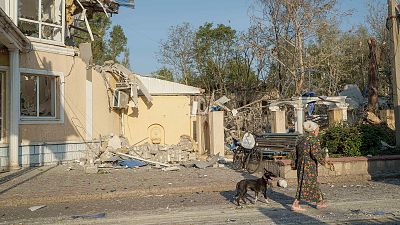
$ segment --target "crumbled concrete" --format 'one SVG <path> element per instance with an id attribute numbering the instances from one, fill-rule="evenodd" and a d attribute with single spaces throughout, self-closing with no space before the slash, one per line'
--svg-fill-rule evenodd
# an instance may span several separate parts
<path id="1" fill-rule="evenodd" d="M 122 147 L 121 143 L 121 139 L 118 136 L 114 135 L 110 135 L 113 136 L 109 139 L 108 144 L 108 146 L 112 147 L 114 149 L 118 149 Z"/>
<path id="2" fill-rule="evenodd" d="M 94 174 L 98 173 L 98 167 L 95 165 L 88 165 L 84 167 L 85 169 L 85 173 L 90 174 Z"/>

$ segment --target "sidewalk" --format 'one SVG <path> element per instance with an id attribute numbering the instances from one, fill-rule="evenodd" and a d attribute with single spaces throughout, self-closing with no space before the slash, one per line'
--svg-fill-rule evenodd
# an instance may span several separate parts
<path id="1" fill-rule="evenodd" d="M 206 192 L 216 192 L 221 191 L 234 190 L 237 182 L 245 176 L 250 176 L 227 168 L 208 168 L 204 169 L 192 168 L 184 168 L 178 171 L 163 171 L 149 166 L 136 169 L 108 169 L 102 174 L 85 174 L 83 167 L 76 164 L 69 165 L 61 165 L 50 167 L 43 167 L 27 169 L 19 171 L 0 174 L 0 206 L 12 206 L 28 204 L 43 204 L 55 202 L 65 202 L 95 199 L 107 199 L 117 197 L 130 197 L 152 195 L 159 195 L 183 193 Z"/>
<path id="2" fill-rule="evenodd" d="M 42 167 L 23 170 L 12 173 L 0 173 L 0 207 L 28 205 L 34 205 L 91 200 L 108 199 L 122 197 L 137 197 L 153 195 L 167 195 L 202 192 L 228 192 L 233 196 L 237 182 L 245 177 L 253 176 L 245 173 L 235 171 L 229 168 L 208 168 L 204 169 L 192 168 L 183 168 L 178 171 L 163 171 L 149 166 L 136 169 L 107 169 L 111 173 L 97 174 L 88 174 L 84 173 L 83 167 L 76 164 L 62 165 L 50 167 Z M 400 199 L 400 179 L 389 179 L 378 181 L 355 181 L 344 183 L 321 183 L 321 188 L 328 201 L 356 201 L 363 200 L 367 195 L 369 199 L 383 200 L 388 199 Z M 288 188 L 273 187 L 274 197 L 282 199 L 295 195 L 296 185 L 289 183 Z M 253 174 L 259 178 L 262 174 Z"/>

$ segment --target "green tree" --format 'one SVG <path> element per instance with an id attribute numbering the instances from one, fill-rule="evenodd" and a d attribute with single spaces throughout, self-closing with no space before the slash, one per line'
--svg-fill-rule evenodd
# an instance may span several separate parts
<path id="1" fill-rule="evenodd" d="M 226 77 L 226 71 L 228 63 L 233 57 L 234 48 L 236 35 L 236 31 L 230 27 L 220 24 L 214 28 L 212 23 L 205 23 L 202 27 L 201 25 L 195 34 L 195 55 L 196 67 L 199 74 L 202 85 L 207 91 L 218 91 L 220 95 L 227 94 Z"/>
<path id="2" fill-rule="evenodd" d="M 110 27 L 111 23 L 110 19 L 102 12 L 100 13 L 94 13 L 92 17 L 89 21 L 89 24 L 94 35 L 94 40 L 92 44 L 93 63 L 100 65 L 102 65 L 106 59 L 106 55 L 103 53 L 107 52 L 106 37 L 107 32 Z M 76 29 L 72 37 L 75 45 L 79 46 L 80 43 L 91 42 L 91 40 L 88 32 L 81 31 Z M 85 23 L 80 21 L 79 27 L 86 27 Z"/>
<path id="3" fill-rule="evenodd" d="M 109 50 L 108 58 L 116 62 L 119 62 L 118 58 L 124 51 L 126 55 L 126 49 L 127 39 L 121 26 L 119 25 L 114 25 L 110 34 L 110 38 L 107 43 Z"/>
<path id="4" fill-rule="evenodd" d="M 121 63 L 129 67 L 129 51 L 126 47 L 127 42 L 127 38 L 121 26 L 119 25 L 114 26 L 110 32 L 111 22 L 109 18 L 102 12 L 96 12 L 89 20 L 89 24 L 94 35 L 94 40 L 92 43 L 91 41 L 89 33 L 84 31 L 79 30 L 75 30 L 71 40 L 72 40 L 74 45 L 77 46 L 81 43 L 87 42 L 91 42 L 92 44 L 93 63 L 99 65 L 103 65 L 104 62 L 108 60 L 113 60 L 120 63 L 119 59 L 123 53 Z M 86 25 L 82 22 L 80 22 L 79 27 L 86 27 Z"/>

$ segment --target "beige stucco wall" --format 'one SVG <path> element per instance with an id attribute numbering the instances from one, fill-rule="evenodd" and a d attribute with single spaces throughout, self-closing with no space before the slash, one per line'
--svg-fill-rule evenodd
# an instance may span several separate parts
<path id="1" fill-rule="evenodd" d="M 20 138 L 22 143 L 25 144 L 36 142 L 79 141 L 83 140 L 85 136 L 85 100 L 85 85 L 86 73 L 85 69 L 86 67 L 83 61 L 77 57 L 67 56 L 59 54 L 35 51 L 25 54 L 21 54 L 20 61 L 20 67 L 24 68 L 42 70 L 46 70 L 58 72 L 62 72 L 64 76 L 64 88 L 65 114 L 64 123 L 56 124 L 26 124 L 20 125 Z"/>
<path id="2" fill-rule="evenodd" d="M 125 116 L 125 134 L 131 144 L 150 142 L 148 129 L 153 124 L 159 124 L 164 130 L 164 140 L 165 144 L 177 144 L 181 135 L 188 135 L 192 136 L 191 127 L 192 120 L 190 114 L 191 113 L 190 96 L 153 96 L 152 106 L 147 106 L 144 102 L 142 98 L 139 98 L 138 109 L 134 111 L 130 108 Z"/>
<path id="3" fill-rule="evenodd" d="M 92 69 L 93 93 L 93 138 L 98 138 L 100 134 L 101 136 L 108 135 L 111 133 L 120 135 L 120 119 L 119 114 L 109 108 L 108 95 L 109 93 L 110 100 L 112 105 L 112 98 L 111 93 L 107 91 L 102 75 Z M 112 76 L 107 76 L 109 81 L 112 85 L 115 81 Z"/>
<path id="4" fill-rule="evenodd" d="M 33 51 L 26 54 L 21 54 L 20 59 L 20 67 L 30 69 L 54 71 L 63 73 L 64 77 L 64 96 L 60 96 L 64 99 L 64 123 L 48 124 L 20 124 L 20 139 L 22 144 L 28 144 L 46 142 L 84 141 L 86 137 L 86 65 L 79 57 L 45 52 Z M 118 122 L 118 115 L 114 112 L 109 110 L 106 88 L 103 79 L 100 74 L 92 69 L 93 101 L 93 118 L 93 137 L 98 139 L 99 135 L 107 135 L 111 133 L 118 133 L 119 129 Z M 0 56 L 0 65 L 8 65 L 6 55 Z"/>

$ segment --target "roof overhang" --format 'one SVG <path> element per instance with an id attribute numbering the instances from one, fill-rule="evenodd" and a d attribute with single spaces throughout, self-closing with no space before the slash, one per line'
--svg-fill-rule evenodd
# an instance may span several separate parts
<path id="1" fill-rule="evenodd" d="M 22 52 L 26 52 L 30 51 L 32 47 L 31 44 L 30 40 L 24 35 L 14 23 L 8 15 L 0 8 L 0 43 L 7 47 L 9 49 L 18 49 Z"/>

